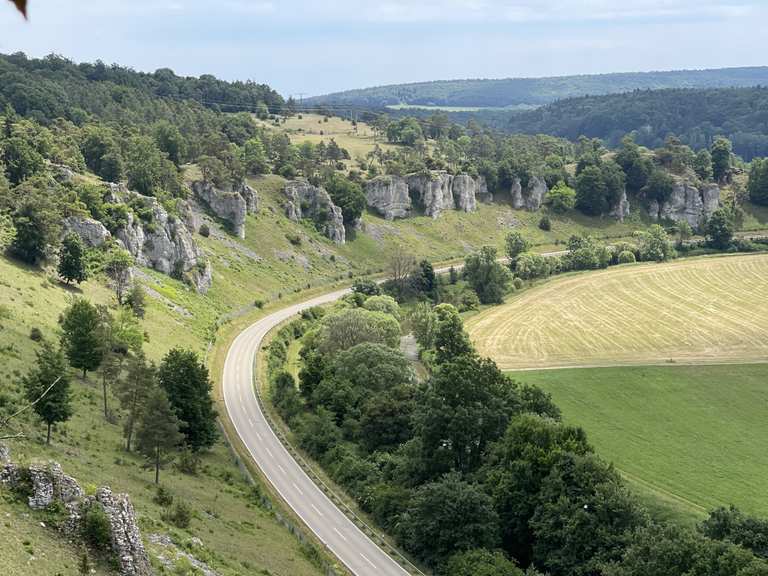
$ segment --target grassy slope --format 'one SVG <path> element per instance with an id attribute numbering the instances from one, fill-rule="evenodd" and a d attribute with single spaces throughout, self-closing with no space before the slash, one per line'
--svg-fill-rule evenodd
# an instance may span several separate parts
<path id="1" fill-rule="evenodd" d="M 270 513 L 260 508 L 249 487 L 243 480 L 226 447 L 220 441 L 203 460 L 203 471 L 197 476 L 187 476 L 169 469 L 162 474 L 162 481 L 171 488 L 177 499 L 187 501 L 197 513 L 189 530 L 176 530 L 164 524 L 160 518 L 162 511 L 152 500 L 154 492 L 151 473 L 141 469 L 139 459 L 121 451 L 121 426 L 104 423 L 97 379 L 90 378 L 87 384 L 74 377 L 75 417 L 56 429 L 52 446 L 42 445 L 42 429 L 31 417 L 19 423 L 29 438 L 12 444 L 14 459 L 20 461 L 55 459 L 84 486 L 108 484 L 115 490 L 129 492 L 139 515 L 145 535 L 154 531 L 175 531 L 182 542 L 195 535 L 202 539 L 216 569 L 223 574 L 240 574 L 245 567 L 257 567 L 278 574 L 316 575 L 318 571 L 304 556 L 297 542 L 274 519 Z M 18 378 L 33 359 L 35 344 L 27 337 L 32 326 L 40 327 L 47 338 L 55 338 L 56 318 L 66 305 L 70 294 L 56 283 L 50 282 L 42 272 L 27 269 L 0 258 L 0 298 L 9 316 L 0 323 L 0 354 L 3 359 L 0 370 L 0 393 L 7 402 L 18 395 Z M 146 324 L 151 336 L 150 354 L 156 357 L 176 342 L 200 345 L 198 339 L 173 322 L 173 317 L 158 302 L 151 302 Z M 71 564 L 71 553 L 46 531 L 35 529 L 30 537 L 34 547 L 47 552 L 35 562 L 40 574 L 51 574 L 62 563 Z M 110 302 L 111 294 L 96 282 L 87 282 L 83 293 L 95 302 Z M 11 526 L 32 522 L 20 515 L 18 507 L 0 499 L 0 514 L 12 514 Z M 2 564 L 14 570 L 26 559 L 9 556 Z M 181 293 L 180 287 L 166 282 Z"/>
<path id="2" fill-rule="evenodd" d="M 639 494 L 657 509 L 676 518 L 693 521 L 713 507 L 732 503 L 749 512 L 768 515 L 768 497 L 764 490 L 768 467 L 765 446 L 768 441 L 768 420 L 765 416 L 765 408 L 768 403 L 768 364 L 712 366 L 643 367 L 556 370 L 513 373 L 517 379 L 540 386 L 550 392 L 563 411 L 565 421 L 584 426 L 599 454 L 615 463 Z"/>
<path id="3" fill-rule="evenodd" d="M 480 312 L 467 322 L 467 328 L 481 353 L 491 356 L 505 369 L 678 362 L 730 362 L 761 361 L 766 357 L 768 336 L 768 311 L 763 296 L 768 288 L 768 254 L 751 254 L 679 260 L 662 264 L 649 263 L 619 267 L 597 272 L 560 277 L 510 298 L 506 304 Z"/>

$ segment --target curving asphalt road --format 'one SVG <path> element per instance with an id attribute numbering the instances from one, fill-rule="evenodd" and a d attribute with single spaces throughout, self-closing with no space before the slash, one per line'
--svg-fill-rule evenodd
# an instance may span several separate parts
<path id="1" fill-rule="evenodd" d="M 223 386 L 225 406 L 237 433 L 263 474 L 284 500 L 306 525 L 355 576 L 404 576 L 410 574 L 366 535 L 343 513 L 307 475 L 275 434 L 261 410 L 254 387 L 254 370 L 257 353 L 267 333 L 284 321 L 311 307 L 330 303 L 350 292 L 349 288 L 316 297 L 298 304 L 292 305 L 271 314 L 255 323 L 239 334 L 229 349 L 224 367 Z M 448 272 L 449 266 L 434 270 L 438 275 Z M 544 256 L 557 255 L 563 252 L 551 252 Z M 457 264 L 455 269 L 460 269 L 463 265 Z"/>
<path id="2" fill-rule="evenodd" d="M 254 387 L 254 366 L 256 355 L 266 334 L 280 323 L 310 307 L 330 303 L 350 291 L 345 289 L 320 296 L 275 312 L 252 325 L 238 336 L 229 349 L 224 367 L 223 382 L 224 400 L 228 414 L 240 438 L 262 472 L 284 500 L 306 525 L 355 576 L 404 576 L 409 573 L 380 548 L 343 513 L 307 475 L 277 437 L 267 421 L 256 398 Z"/>

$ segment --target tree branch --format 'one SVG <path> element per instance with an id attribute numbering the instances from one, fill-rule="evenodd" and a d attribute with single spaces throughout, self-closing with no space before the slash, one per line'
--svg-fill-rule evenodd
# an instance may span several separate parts
<path id="1" fill-rule="evenodd" d="M 29 404 L 24 406 L 9 416 L 4 420 L 0 422 L 0 429 L 7 427 L 10 421 L 31 408 L 32 408 L 42 400 L 54 387 L 62 378 L 60 375 L 39 397 Z M 17 434 L 8 436 L 0 436 L 0 440 L 13 439 L 23 437 L 22 432 Z"/>

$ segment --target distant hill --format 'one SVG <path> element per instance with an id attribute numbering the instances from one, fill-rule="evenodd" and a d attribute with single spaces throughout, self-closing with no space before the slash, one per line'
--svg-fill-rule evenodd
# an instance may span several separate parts
<path id="1" fill-rule="evenodd" d="M 713 89 L 639 90 L 624 94 L 582 97 L 562 100 L 532 111 L 510 114 L 503 118 L 496 117 L 493 124 L 504 131 L 534 134 L 548 134 L 573 140 L 582 135 L 601 138 L 610 146 L 617 145 L 625 134 L 633 132 L 638 143 L 651 147 L 659 147 L 669 134 L 675 134 L 684 142 L 694 148 L 708 147 L 716 136 L 723 135 L 733 141 L 734 151 L 746 160 L 759 156 L 768 156 L 768 88 Z"/>
<path id="2" fill-rule="evenodd" d="M 639 89 L 652 90 L 671 88 L 717 88 L 768 85 L 768 66 L 697 70 L 690 70 L 632 73 L 621 73 L 535 78 L 475 79 L 438 81 L 392 85 L 345 91 L 311 98 L 304 101 L 310 104 L 340 104 L 361 107 L 381 107 L 401 104 L 448 107 L 490 107 L 497 108 L 544 105 L 558 100 L 577 96 L 621 93 Z"/>

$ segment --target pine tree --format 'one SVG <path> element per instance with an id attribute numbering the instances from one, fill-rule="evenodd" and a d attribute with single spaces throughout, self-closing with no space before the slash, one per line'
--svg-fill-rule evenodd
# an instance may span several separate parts
<path id="1" fill-rule="evenodd" d="M 108 417 L 108 396 L 107 392 L 110 383 L 114 384 L 119 380 L 121 375 L 125 358 L 122 354 L 114 352 L 110 350 L 105 355 L 102 365 L 102 383 L 103 401 L 104 415 L 106 420 Z"/>
<path id="2" fill-rule="evenodd" d="M 211 396 L 211 384 L 208 371 L 195 352 L 176 348 L 172 350 L 164 357 L 158 372 L 158 379 L 177 415 L 182 421 L 181 431 L 184 435 L 187 446 L 195 452 L 212 447 L 216 437 L 216 413 Z"/>
<path id="3" fill-rule="evenodd" d="M 59 254 L 58 274 L 68 284 L 73 281 L 79 284 L 87 279 L 88 275 L 84 257 L 84 247 L 80 237 L 76 234 L 70 233 L 63 239 Z"/>
<path id="4" fill-rule="evenodd" d="M 23 381 L 27 399 L 31 402 L 35 402 L 33 408 L 35 412 L 47 426 L 46 444 L 50 443 L 52 424 L 67 421 L 73 413 L 66 362 L 62 351 L 54 349 L 49 342 L 44 342 L 41 349 L 36 353 L 37 359 L 36 365 Z"/>
<path id="5" fill-rule="evenodd" d="M 137 425 L 148 404 L 148 400 L 156 387 L 156 371 L 153 365 L 148 364 L 143 352 L 129 358 L 126 378 L 115 380 L 116 393 L 119 399 L 122 408 L 128 413 L 124 425 L 124 435 L 126 439 L 126 451 L 131 452 L 133 435 Z"/>
<path id="6" fill-rule="evenodd" d="M 148 466 L 155 466 L 155 484 L 159 484 L 159 474 L 161 468 L 173 461 L 175 456 L 173 452 L 180 444 L 184 438 L 179 429 L 181 423 L 176 416 L 165 391 L 160 388 L 155 388 L 148 399 L 147 406 L 141 416 L 136 435 L 136 445 L 138 452 L 144 456 Z"/>
<path id="7" fill-rule="evenodd" d="M 61 320 L 62 330 L 62 344 L 71 366 L 82 370 L 83 378 L 85 378 L 88 371 L 96 370 L 101 363 L 104 353 L 104 348 L 101 336 L 101 318 L 96 307 L 83 298 L 75 298 L 65 311 Z"/>

